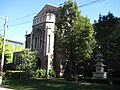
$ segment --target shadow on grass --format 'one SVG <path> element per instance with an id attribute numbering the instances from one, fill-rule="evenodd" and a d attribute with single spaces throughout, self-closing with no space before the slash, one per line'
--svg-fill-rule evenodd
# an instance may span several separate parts
<path id="1" fill-rule="evenodd" d="M 78 82 L 74 82 L 66 81 L 62 79 L 52 79 L 54 80 L 46 79 L 36 79 L 34 80 L 5 80 L 3 83 L 3 87 L 6 87 L 11 88 L 17 90 L 120 90 L 120 86 L 115 85 L 109 86 L 111 85 L 100 84 L 92 83 Z"/>

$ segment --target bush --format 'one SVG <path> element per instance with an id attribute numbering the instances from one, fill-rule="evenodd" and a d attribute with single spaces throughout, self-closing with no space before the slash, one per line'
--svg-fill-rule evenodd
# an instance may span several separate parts
<path id="1" fill-rule="evenodd" d="M 112 78 L 110 77 L 115 78 L 120 78 L 120 70 L 110 70 L 107 75 L 108 78 Z"/>
<path id="2" fill-rule="evenodd" d="M 38 78 L 39 77 L 39 73 L 36 71 L 34 71 L 32 77 L 34 78 Z"/>
<path id="3" fill-rule="evenodd" d="M 117 84 L 120 85 L 120 70 L 110 70 L 107 75 L 108 80 L 109 84 L 111 81 L 113 84 Z"/>
<path id="4" fill-rule="evenodd" d="M 87 69 L 83 70 L 83 73 L 84 77 L 92 77 L 92 71 L 88 70 L 90 69 Z"/>
<path id="5" fill-rule="evenodd" d="M 46 76 L 46 69 L 37 69 L 35 75 L 35 77 L 40 78 L 45 78 Z"/>
<path id="6" fill-rule="evenodd" d="M 93 83 L 107 83 L 107 79 L 102 78 L 98 78 L 88 77 L 79 77 L 78 80 L 81 81 Z"/>
<path id="7" fill-rule="evenodd" d="M 19 70 L 14 70 L 16 71 L 10 70 L 6 70 L 8 71 L 4 72 L 4 77 L 3 75 L 4 78 L 2 79 L 28 79 L 30 76 L 27 72 Z"/>
<path id="8" fill-rule="evenodd" d="M 54 70 L 53 69 L 49 71 L 49 74 L 51 78 L 55 78 L 56 76 L 56 74 Z"/>
<path id="9" fill-rule="evenodd" d="M 7 63 L 9 64 L 5 64 L 4 67 L 4 71 L 9 70 L 14 70 L 14 66 L 13 63 Z"/>
<path id="10" fill-rule="evenodd" d="M 19 69 L 20 69 L 26 72 L 30 75 L 29 78 L 33 78 L 33 73 L 35 72 L 36 68 L 37 61 L 36 56 L 37 52 L 35 51 L 31 51 L 30 49 L 26 49 L 22 51 L 19 56 L 21 57 L 22 61 L 22 63 L 17 66 L 18 68 Z"/>

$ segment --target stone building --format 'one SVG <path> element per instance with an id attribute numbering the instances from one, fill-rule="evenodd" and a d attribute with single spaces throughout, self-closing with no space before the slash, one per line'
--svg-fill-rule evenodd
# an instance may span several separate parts
<path id="1" fill-rule="evenodd" d="M 51 5 L 47 4 L 46 4 L 40 12 L 34 17 L 33 22 L 32 31 L 31 33 L 26 35 L 26 37 L 25 48 L 29 48 L 34 51 L 35 50 L 36 50 L 38 54 L 37 53 L 38 63 L 40 68 L 46 68 L 47 72 L 47 76 L 48 75 L 50 70 L 53 69 L 53 60 L 54 48 L 54 44 L 55 34 L 54 36 L 55 23 L 57 19 L 58 13 L 59 8 L 56 6 Z"/>

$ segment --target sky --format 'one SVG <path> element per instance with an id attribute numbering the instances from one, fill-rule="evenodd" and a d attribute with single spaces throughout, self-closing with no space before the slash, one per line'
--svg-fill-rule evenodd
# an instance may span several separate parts
<path id="1" fill-rule="evenodd" d="M 32 29 L 32 21 L 35 15 L 40 12 L 40 11 L 46 4 L 50 4 L 58 6 L 59 6 L 67 0 L 0 0 L 0 30 L 0 34 L 3 35 L 3 27 L 5 20 L 1 16 L 8 16 L 8 27 L 6 33 L 6 38 L 9 39 L 25 43 L 25 39 L 26 31 L 28 32 L 26 33 L 31 33 Z M 120 0 L 101 0 L 101 2 L 99 2 L 83 6 L 84 7 L 79 7 L 79 11 L 80 11 L 82 16 L 88 16 L 89 18 L 91 23 L 95 22 L 93 21 L 99 19 L 99 14 L 103 15 L 107 15 L 109 11 L 115 16 L 118 17 L 120 17 Z M 77 2 L 78 6 L 81 6 L 85 4 L 96 0 L 72 0 Z"/>

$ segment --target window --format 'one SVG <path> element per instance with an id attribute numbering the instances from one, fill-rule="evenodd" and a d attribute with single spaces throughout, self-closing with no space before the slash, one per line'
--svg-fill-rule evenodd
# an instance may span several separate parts
<path id="1" fill-rule="evenodd" d="M 42 36 L 38 37 L 37 38 L 37 48 L 42 48 Z"/>
<path id="2" fill-rule="evenodd" d="M 48 53 L 50 53 L 50 36 L 49 34 L 49 38 L 48 47 Z"/>
<path id="3" fill-rule="evenodd" d="M 42 35 L 39 40 L 40 41 L 39 45 L 41 49 L 42 47 Z"/>
<path id="4" fill-rule="evenodd" d="M 35 38 L 35 44 L 34 42 L 35 46 L 35 49 L 39 49 L 42 48 L 42 36 L 38 36 L 36 37 Z"/>
<path id="5" fill-rule="evenodd" d="M 36 19 L 33 19 L 33 23 L 35 26 L 36 22 Z"/>
<path id="6" fill-rule="evenodd" d="M 35 37 L 35 50 L 37 47 L 37 37 Z"/>
<path id="7" fill-rule="evenodd" d="M 40 17 L 40 23 L 42 21 L 42 17 Z"/>

